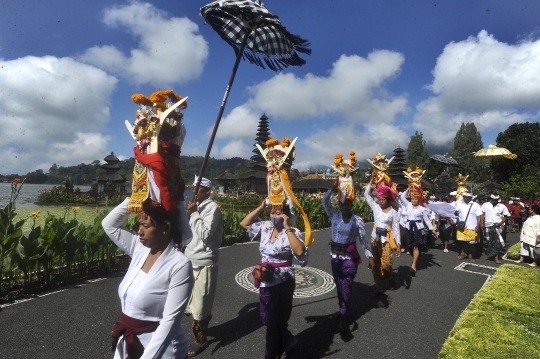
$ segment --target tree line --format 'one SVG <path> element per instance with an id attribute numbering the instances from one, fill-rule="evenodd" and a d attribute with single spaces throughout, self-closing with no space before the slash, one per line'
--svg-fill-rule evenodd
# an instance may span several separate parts
<path id="1" fill-rule="evenodd" d="M 473 122 L 462 124 L 456 134 L 452 146 L 447 153 L 458 162 L 459 166 L 448 166 L 439 162 L 432 160 L 428 154 L 428 147 L 422 133 L 417 131 L 410 139 L 407 150 L 407 163 L 412 169 L 417 166 L 427 170 L 426 174 L 427 178 L 433 180 L 447 168 L 453 178 L 459 173 L 469 176 L 469 181 L 478 184 L 491 182 L 491 176 L 496 186 L 495 192 L 505 196 L 514 196 L 530 200 L 540 198 L 540 128 L 540 123 L 516 123 L 499 133 L 495 142 L 495 146 L 505 148 L 518 156 L 513 160 L 507 159 L 479 160 L 473 155 L 478 151 L 489 146 L 489 144 L 484 145 L 480 133 Z"/>
<path id="2" fill-rule="evenodd" d="M 74 185 L 90 185 L 101 173 L 105 173 L 105 170 L 101 168 L 102 164 L 100 160 L 95 160 L 88 164 L 83 163 L 72 166 L 59 166 L 55 163 L 50 167 L 48 173 L 40 169 L 24 174 L 18 174 L 0 175 L 11 181 L 15 178 L 27 178 L 26 183 L 35 184 L 63 184 L 68 176 Z M 214 178 L 227 170 L 233 173 L 245 171 L 248 165 L 252 161 L 236 157 L 228 159 L 219 159 L 209 158 L 204 173 L 204 177 Z M 187 184 L 192 184 L 195 175 L 198 175 L 203 161 L 203 156 L 180 156 L 182 175 Z M 132 179 L 132 173 L 135 162 L 134 158 L 130 158 L 119 162 L 120 169 L 116 173 L 123 175 L 127 180 L 129 184 Z"/>

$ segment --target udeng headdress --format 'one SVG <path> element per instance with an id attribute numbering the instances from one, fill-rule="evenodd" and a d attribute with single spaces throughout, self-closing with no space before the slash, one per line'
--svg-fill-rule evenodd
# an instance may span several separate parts
<path id="1" fill-rule="evenodd" d="M 275 139 L 266 140 L 266 147 L 264 150 L 258 143 L 256 146 L 266 161 L 268 170 L 267 179 L 268 196 L 271 208 L 282 208 L 287 199 L 290 206 L 295 206 L 303 217 L 305 228 L 305 243 L 308 247 L 313 241 L 310 223 L 308 218 L 297 199 L 294 195 L 290 181 L 288 171 L 294 159 L 294 145 L 297 138 L 291 141 L 288 137 L 284 137 L 282 141 Z"/>
<path id="2" fill-rule="evenodd" d="M 350 156 L 349 160 L 343 159 L 343 154 L 339 154 L 335 156 L 333 167 L 334 171 L 339 175 L 338 178 L 339 183 L 338 194 L 338 200 L 343 203 L 347 200 L 354 201 L 355 197 L 354 184 L 352 176 L 353 172 L 357 170 L 355 152 L 350 150 Z"/>

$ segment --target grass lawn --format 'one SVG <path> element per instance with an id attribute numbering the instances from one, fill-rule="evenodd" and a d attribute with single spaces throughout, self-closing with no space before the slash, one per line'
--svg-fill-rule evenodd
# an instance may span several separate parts
<path id="1" fill-rule="evenodd" d="M 527 359 L 540 358 L 540 270 L 510 264 L 506 264 L 501 266 L 494 276 L 475 296 L 472 301 L 461 315 L 444 344 L 438 358 L 449 358 L 453 359 L 468 358 L 478 358 L 503 359 L 514 358 Z"/>

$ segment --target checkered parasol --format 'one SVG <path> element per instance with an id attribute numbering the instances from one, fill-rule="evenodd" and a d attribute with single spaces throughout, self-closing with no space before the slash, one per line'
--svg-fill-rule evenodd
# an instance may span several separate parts
<path id="1" fill-rule="evenodd" d="M 297 52 L 310 54 L 309 42 L 287 31 L 277 17 L 269 12 L 260 1 L 242 0 L 219 0 L 202 7 L 200 14 L 224 40 L 234 48 L 236 55 L 236 59 L 222 103 L 216 119 L 204 159 L 199 174 L 199 178 L 193 190 L 194 196 L 192 203 L 196 201 L 196 197 L 204 171 L 219 125 L 238 67 L 241 58 L 246 58 L 252 63 L 263 68 L 267 67 L 275 71 L 282 70 L 289 66 L 302 66 L 306 61 L 299 57 Z"/>
<path id="2" fill-rule="evenodd" d="M 252 63 L 264 68 L 264 63 L 272 70 L 277 71 L 290 66 L 300 66 L 305 64 L 305 60 L 299 57 L 297 52 L 311 54 L 308 41 L 288 32 L 278 18 L 267 10 L 261 2 L 230 0 L 216 1 L 201 8 L 200 14 L 225 41 L 232 46 L 238 55 L 243 38 L 248 34 L 248 38 L 242 55 Z"/>

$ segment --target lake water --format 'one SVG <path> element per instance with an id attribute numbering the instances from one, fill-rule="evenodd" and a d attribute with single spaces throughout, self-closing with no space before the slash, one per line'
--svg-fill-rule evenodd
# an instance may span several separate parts
<path id="1" fill-rule="evenodd" d="M 24 184 L 17 198 L 16 202 L 17 206 L 22 207 L 38 207 L 34 204 L 37 200 L 39 191 L 45 189 L 50 189 L 56 185 L 38 184 Z M 2 208 L 6 206 L 9 201 L 11 193 L 11 183 L 0 183 L 0 207 Z M 185 189 L 185 196 L 187 202 L 192 199 L 193 193 L 191 189 Z M 75 188 L 79 187 L 81 191 L 85 192 L 90 190 L 90 186 L 74 186 Z"/>

